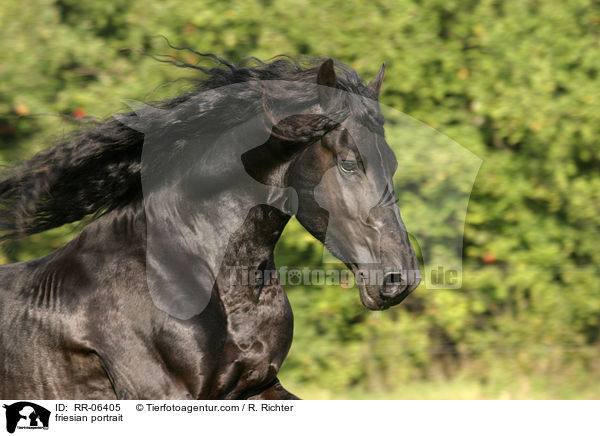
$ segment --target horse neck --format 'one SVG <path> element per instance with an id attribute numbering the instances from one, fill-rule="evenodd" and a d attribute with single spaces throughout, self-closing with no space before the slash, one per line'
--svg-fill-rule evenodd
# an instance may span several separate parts
<path id="1" fill-rule="evenodd" d="M 240 304 L 255 304 L 257 296 L 262 287 L 252 282 L 253 272 L 271 270 L 275 268 L 273 256 L 274 248 L 291 216 L 272 206 L 260 205 L 251 209 L 240 229 L 231 236 L 223 261 L 217 286 L 217 291 L 226 311 L 230 312 L 230 309 L 239 308 Z"/>
<path id="2" fill-rule="evenodd" d="M 75 245 L 78 250 L 88 250 L 99 253 L 126 253 L 130 256 L 136 257 L 142 263 L 144 262 L 145 252 L 146 225 L 144 212 L 142 203 L 140 199 L 122 207 L 115 209 L 104 214 L 87 225 L 81 232 L 69 245 Z"/>
<path id="3" fill-rule="evenodd" d="M 290 217 L 275 207 L 264 205 L 258 205 L 250 209 L 241 227 L 230 237 L 213 291 L 221 302 L 228 317 L 244 304 L 254 304 L 258 289 L 255 285 L 244 280 L 231 282 L 231 272 L 247 273 L 274 269 L 273 251 Z M 87 226 L 77 238 L 78 244 L 93 245 L 94 251 L 103 250 L 122 253 L 126 250 L 144 265 L 146 260 L 146 242 L 147 230 L 143 203 L 139 201 L 108 213 Z"/>

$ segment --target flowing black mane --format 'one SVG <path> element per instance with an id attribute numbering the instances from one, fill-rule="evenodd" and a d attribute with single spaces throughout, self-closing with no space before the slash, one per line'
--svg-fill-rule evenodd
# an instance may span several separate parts
<path id="1" fill-rule="evenodd" d="M 0 179 L 0 241 L 33 234 L 79 220 L 91 214 L 99 214 L 122 207 L 141 198 L 141 156 L 144 134 L 125 125 L 122 117 L 135 116 L 134 112 L 122 114 L 120 120 L 112 118 L 94 122 L 90 128 L 74 133 L 15 168 Z M 315 83 L 320 59 L 305 59 L 302 64 L 291 57 L 281 57 L 269 63 L 252 58 L 244 64 L 237 66 L 214 55 L 195 53 L 212 59 L 218 64 L 211 68 L 174 61 L 170 61 L 177 66 L 200 71 L 202 77 L 193 79 L 193 90 L 176 97 L 156 103 L 153 107 L 158 108 L 156 121 L 166 133 L 176 129 L 179 135 L 198 134 L 198 126 L 228 128 L 265 109 L 247 104 L 243 94 L 235 100 L 219 99 L 218 94 L 211 93 L 211 97 L 194 100 L 194 105 L 185 105 L 205 91 L 239 83 L 269 80 L 276 80 Z M 352 93 L 375 99 L 355 71 L 346 65 L 336 64 L 337 88 Z M 384 124 L 380 113 L 369 108 L 346 108 L 338 108 L 338 111 L 351 111 L 373 129 L 380 130 Z M 295 95 L 282 95 L 269 97 L 296 101 L 299 108 L 317 104 L 318 96 L 299 92 Z M 312 125 L 310 136 L 317 137 L 326 133 L 334 127 L 334 123 L 321 121 Z M 211 119 L 222 111 L 213 110 L 220 105 L 227 105 L 228 119 Z M 298 128 L 292 136 L 306 136 L 307 132 L 291 124 L 290 129 Z M 249 87 L 247 92 L 260 92 Z M 164 150 L 168 154 L 177 150 Z"/>

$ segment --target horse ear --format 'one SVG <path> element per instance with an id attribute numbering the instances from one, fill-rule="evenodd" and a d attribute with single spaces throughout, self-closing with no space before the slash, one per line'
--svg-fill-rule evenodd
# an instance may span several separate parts
<path id="1" fill-rule="evenodd" d="M 317 84 L 322 86 L 335 87 L 337 83 L 337 80 L 334 68 L 334 61 L 330 58 L 321 65 L 318 72 L 317 79 Z"/>
<path id="2" fill-rule="evenodd" d="M 376 99 L 378 99 L 382 83 L 384 78 L 385 72 L 386 63 L 384 62 L 380 68 L 377 74 L 371 81 L 367 86 L 367 88 L 371 94 Z"/>
<path id="3" fill-rule="evenodd" d="M 335 88 L 337 83 L 337 78 L 335 73 L 333 60 L 330 58 L 320 66 L 317 77 L 318 90 L 320 103 L 323 109 L 326 110 L 329 106 L 333 96 L 333 90 L 329 88 Z"/>

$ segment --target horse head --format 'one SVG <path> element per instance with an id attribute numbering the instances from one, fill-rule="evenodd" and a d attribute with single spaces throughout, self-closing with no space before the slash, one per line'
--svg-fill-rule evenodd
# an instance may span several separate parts
<path id="1" fill-rule="evenodd" d="M 383 131 L 383 122 L 376 99 L 384 76 L 385 63 L 377 75 L 366 88 L 363 95 L 353 95 L 338 96 L 321 92 L 329 101 L 322 101 L 321 105 L 325 114 L 328 107 L 336 106 L 330 100 L 343 97 L 355 108 L 338 126 L 308 148 L 299 156 L 292 169 L 291 184 L 298 193 L 298 208 L 297 217 L 306 229 L 324 243 L 331 253 L 343 262 L 355 273 L 362 303 L 371 310 L 383 309 L 399 303 L 418 286 L 421 276 L 417 259 L 399 212 L 392 178 L 397 167 L 395 155 L 387 143 Z M 336 86 L 335 72 L 331 63 L 326 62 L 321 66 L 317 78 L 320 88 Z M 371 123 L 364 122 L 365 114 L 370 114 Z"/>

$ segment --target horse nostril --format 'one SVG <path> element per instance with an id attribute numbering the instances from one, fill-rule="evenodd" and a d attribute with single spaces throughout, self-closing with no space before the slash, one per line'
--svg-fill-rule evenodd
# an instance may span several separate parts
<path id="1" fill-rule="evenodd" d="M 385 275 L 383 281 L 383 287 L 381 290 L 381 295 L 385 297 L 392 297 L 402 292 L 406 289 L 407 285 L 406 281 L 403 278 L 402 274 L 398 272 L 391 272 L 386 274 Z"/>
<path id="2" fill-rule="evenodd" d="M 384 280 L 384 285 L 393 284 L 400 284 L 402 279 L 401 273 L 393 272 L 385 275 Z"/>

